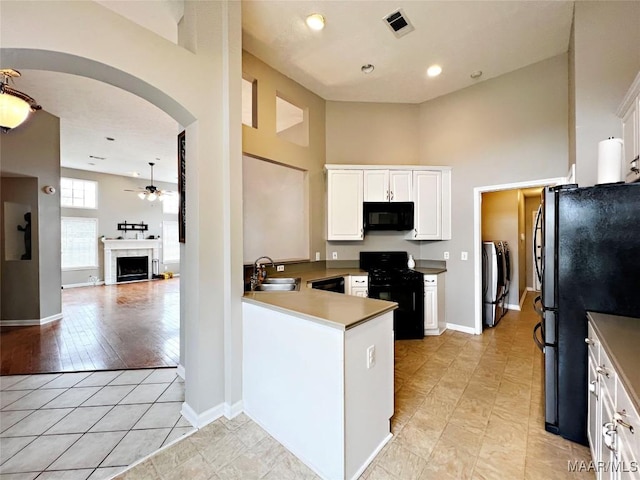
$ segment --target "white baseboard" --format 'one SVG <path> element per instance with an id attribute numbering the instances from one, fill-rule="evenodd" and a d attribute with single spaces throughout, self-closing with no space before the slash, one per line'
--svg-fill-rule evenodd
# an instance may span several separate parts
<path id="1" fill-rule="evenodd" d="M 505 304 L 505 308 L 509 310 L 521 311 L 521 308 L 519 304 Z"/>
<path id="2" fill-rule="evenodd" d="M 199 429 L 211 423 L 224 415 L 224 405 L 223 403 L 211 408 L 200 414 L 197 414 L 185 401 L 182 406 L 181 413 L 192 426 Z"/>
<path id="3" fill-rule="evenodd" d="M 185 368 L 183 365 L 179 364 L 177 367 L 177 375 L 183 379 L 184 380 L 186 380 L 186 373 Z"/>
<path id="4" fill-rule="evenodd" d="M 59 313 L 51 316 L 40 319 L 11 320 L 0 320 L 0 326 L 38 326 L 46 324 L 63 318 L 63 314 Z"/>
<path id="5" fill-rule="evenodd" d="M 439 336 L 447 330 L 447 326 L 445 325 L 446 326 L 441 326 L 437 328 L 433 329 L 425 329 L 424 334 L 426 336 Z"/>
<path id="6" fill-rule="evenodd" d="M 367 459 L 350 480 L 357 480 L 371 463 L 377 455 L 391 439 L 394 434 L 390 433 L 378 446 Z"/>
<path id="7" fill-rule="evenodd" d="M 233 404 L 225 403 L 224 406 L 224 415 L 227 419 L 231 419 L 237 416 L 243 412 L 243 401 L 241 400 Z"/>
<path id="8" fill-rule="evenodd" d="M 102 281 L 97 281 L 95 284 L 92 282 L 77 283 L 71 284 L 66 284 L 62 285 L 62 288 L 67 289 L 77 288 L 82 287 L 96 286 L 100 286 L 105 285 L 105 282 L 101 280 Z"/>
<path id="9" fill-rule="evenodd" d="M 474 327 L 464 326 L 450 323 L 446 323 L 448 329 L 474 335 L 477 334 L 475 329 Z"/>

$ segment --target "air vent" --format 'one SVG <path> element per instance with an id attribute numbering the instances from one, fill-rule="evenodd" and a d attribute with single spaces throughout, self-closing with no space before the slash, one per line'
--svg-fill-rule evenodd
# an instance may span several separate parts
<path id="1" fill-rule="evenodd" d="M 400 9 L 384 17 L 383 19 L 397 38 L 399 38 L 413 31 L 414 27 L 413 26 L 402 9 Z"/>

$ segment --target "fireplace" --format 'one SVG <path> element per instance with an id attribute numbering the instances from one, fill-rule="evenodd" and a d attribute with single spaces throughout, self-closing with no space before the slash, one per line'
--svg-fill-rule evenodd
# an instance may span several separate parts
<path id="1" fill-rule="evenodd" d="M 138 280 L 147 280 L 149 277 L 149 256 L 123 256 L 117 258 L 117 275 L 116 280 L 118 283 Z"/>

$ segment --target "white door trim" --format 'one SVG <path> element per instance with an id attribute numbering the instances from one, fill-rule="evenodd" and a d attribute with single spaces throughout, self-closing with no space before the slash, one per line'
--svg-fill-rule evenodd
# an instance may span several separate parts
<path id="1" fill-rule="evenodd" d="M 481 213 L 482 193 L 516 189 L 523 189 L 548 185 L 564 184 L 568 181 L 566 177 L 551 178 L 506 184 L 476 187 L 474 189 L 474 290 L 475 334 L 482 334 L 482 282 L 481 278 L 482 270 L 481 243 Z"/>

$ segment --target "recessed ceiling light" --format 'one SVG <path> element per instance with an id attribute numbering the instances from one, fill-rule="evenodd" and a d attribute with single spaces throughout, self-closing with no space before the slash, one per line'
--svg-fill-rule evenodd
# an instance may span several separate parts
<path id="1" fill-rule="evenodd" d="M 374 71 L 374 65 L 370 64 L 366 64 L 361 67 L 361 71 L 366 74 L 368 74 Z"/>
<path id="2" fill-rule="evenodd" d="M 438 65 L 431 65 L 427 70 L 427 75 L 430 77 L 435 77 L 441 74 L 443 68 Z"/>
<path id="3" fill-rule="evenodd" d="M 306 25 L 313 30 L 319 31 L 323 29 L 325 25 L 325 18 L 321 14 L 315 13 L 310 15 L 306 19 Z"/>
<path id="4" fill-rule="evenodd" d="M 483 72 L 479 70 L 472 72 L 470 75 L 471 78 L 474 79 L 480 78 L 482 76 Z"/>
<path id="5" fill-rule="evenodd" d="M 113 141 L 116 140 L 112 137 L 105 137 L 107 141 Z"/>

